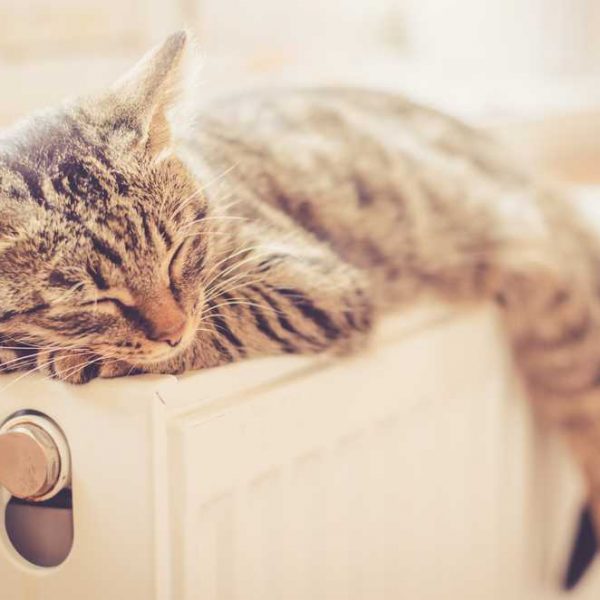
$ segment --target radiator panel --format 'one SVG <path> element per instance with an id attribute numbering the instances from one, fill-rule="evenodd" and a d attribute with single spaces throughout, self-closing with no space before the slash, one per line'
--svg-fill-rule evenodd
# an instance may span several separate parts
<path id="1" fill-rule="evenodd" d="M 316 373 L 270 388 L 260 388 L 215 412 L 209 406 L 188 414 L 169 431 L 176 450 L 171 462 L 185 465 L 175 486 L 187 491 L 175 499 L 176 535 L 187 538 L 185 561 L 173 565 L 179 598 L 199 600 L 207 598 L 288 599 L 336 598 L 361 599 L 409 597 L 444 598 L 504 598 L 537 591 L 548 567 L 540 550 L 541 530 L 531 508 L 544 503 L 536 486 L 536 434 L 495 320 L 486 314 L 430 327 L 406 340 L 383 343 L 367 356 L 324 366 Z"/>
<path id="2" fill-rule="evenodd" d="M 494 313 L 488 309 L 459 314 L 430 309 L 386 320 L 369 352 L 343 360 L 284 358 L 255 361 L 176 378 L 150 377 L 70 387 L 37 379 L 4 378 L 0 420 L 21 408 L 43 411 L 61 425 L 70 443 L 74 467 L 73 480 L 75 543 L 68 561 L 53 571 L 28 566 L 10 547 L 0 526 L 0 595 L 15 600 L 85 598 L 93 600 L 140 598 L 151 600 L 295 600 L 498 599 L 555 599 L 556 581 L 579 502 L 578 480 L 554 439 L 534 427 Z M 594 582 L 575 599 L 596 597 Z"/>

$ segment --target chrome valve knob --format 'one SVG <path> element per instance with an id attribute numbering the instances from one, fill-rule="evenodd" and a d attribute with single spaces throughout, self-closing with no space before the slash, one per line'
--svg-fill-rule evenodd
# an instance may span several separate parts
<path id="1" fill-rule="evenodd" d="M 51 420 L 44 416 L 32 414 L 20 414 L 5 421 L 0 428 L 0 485 L 6 488 L 15 497 L 39 502 L 53 497 L 70 483 L 70 458 L 67 442 L 62 432 Z"/>

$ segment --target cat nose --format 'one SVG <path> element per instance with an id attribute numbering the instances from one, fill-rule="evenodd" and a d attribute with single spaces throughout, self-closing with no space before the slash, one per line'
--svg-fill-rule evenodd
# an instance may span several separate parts
<path id="1" fill-rule="evenodd" d="M 181 341 L 187 325 L 187 319 L 185 314 L 169 292 L 165 291 L 164 293 L 154 295 L 141 309 L 141 313 L 143 318 L 146 323 L 145 330 L 147 338 L 152 341 L 163 342 L 168 344 L 173 347 L 177 346 Z"/>
<path id="2" fill-rule="evenodd" d="M 186 321 L 184 317 L 180 319 L 174 320 L 173 322 L 161 323 L 161 327 L 153 327 L 148 335 L 149 339 L 153 341 L 164 342 L 168 344 L 172 347 L 176 347 L 181 342 L 186 326 Z"/>

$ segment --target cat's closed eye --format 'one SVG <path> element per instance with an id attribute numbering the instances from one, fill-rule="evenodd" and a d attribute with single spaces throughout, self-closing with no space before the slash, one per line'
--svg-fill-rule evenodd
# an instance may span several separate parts
<path id="1" fill-rule="evenodd" d="M 118 287 L 108 287 L 107 289 L 97 293 L 95 298 L 91 298 L 83 301 L 78 304 L 79 307 L 97 306 L 103 304 L 111 304 L 120 309 L 134 308 L 136 304 L 136 301 L 132 294 L 126 288 Z"/>
<path id="2" fill-rule="evenodd" d="M 126 304 L 119 299 L 114 297 L 105 297 L 97 299 L 86 301 L 77 305 L 80 307 L 96 306 L 102 304 L 113 304 L 120 308 L 131 308 L 131 305 Z"/>
<path id="3" fill-rule="evenodd" d="M 173 254 L 169 263 L 167 272 L 168 274 L 169 286 L 173 294 L 177 299 L 179 292 L 177 287 L 177 283 L 180 274 L 177 271 L 181 269 L 181 263 L 183 262 L 184 254 L 184 249 L 186 245 L 185 241 L 179 244 Z"/>

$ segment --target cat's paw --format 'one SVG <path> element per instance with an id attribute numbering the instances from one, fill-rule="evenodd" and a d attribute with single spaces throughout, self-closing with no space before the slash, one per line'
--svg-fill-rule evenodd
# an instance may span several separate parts
<path id="1" fill-rule="evenodd" d="M 140 374 L 143 372 L 140 368 L 132 366 L 132 365 L 124 361 L 118 360 L 110 360 L 101 364 L 98 376 L 102 378 L 109 379 L 123 377 L 130 375 L 135 375 Z"/>
<path id="2" fill-rule="evenodd" d="M 9 373 L 20 369 L 28 365 L 27 359 L 21 359 L 15 351 L 11 349 L 5 349 L 0 346 L 0 373 Z"/>
<path id="3" fill-rule="evenodd" d="M 130 364 L 120 360 L 106 359 L 92 353 L 83 351 L 58 351 L 53 354 L 51 363 L 45 365 L 44 369 L 54 379 L 74 384 L 85 384 L 96 378 L 115 378 L 141 373 L 140 369 L 134 367 Z"/>
<path id="4" fill-rule="evenodd" d="M 102 366 L 102 358 L 90 352 L 80 350 L 76 351 L 61 350 L 52 353 L 47 362 L 42 365 L 42 371 L 47 373 L 53 379 L 74 384 L 84 384 L 99 376 Z"/>

